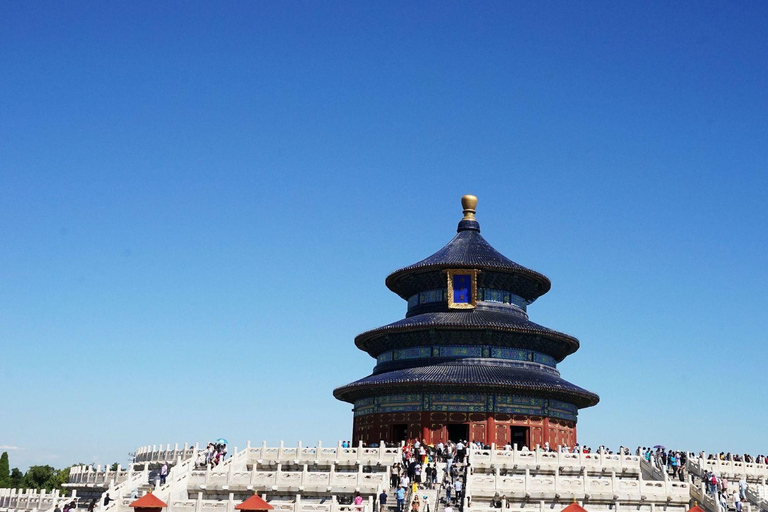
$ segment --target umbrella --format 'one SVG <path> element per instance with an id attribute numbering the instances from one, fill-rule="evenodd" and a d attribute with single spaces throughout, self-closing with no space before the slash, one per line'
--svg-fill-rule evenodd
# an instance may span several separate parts
<path id="1" fill-rule="evenodd" d="M 660 449 L 664 450 L 666 448 L 662 445 L 656 445 L 652 448 L 656 449 Z"/>
<path id="2" fill-rule="evenodd" d="M 228 442 L 226 439 L 222 438 L 218 438 L 215 442 L 215 444 L 228 444 Z"/>

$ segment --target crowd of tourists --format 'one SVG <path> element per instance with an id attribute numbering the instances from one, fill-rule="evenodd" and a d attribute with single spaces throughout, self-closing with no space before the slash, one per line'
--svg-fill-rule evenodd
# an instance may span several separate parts
<path id="1" fill-rule="evenodd" d="M 729 482 L 727 478 L 719 476 L 714 472 L 706 470 L 702 476 L 702 487 L 712 496 L 723 512 L 728 512 L 730 502 L 734 505 L 730 508 L 734 509 L 738 512 L 742 512 L 742 502 L 747 500 L 746 495 L 747 484 L 746 479 L 742 476 L 737 482 Z"/>
<path id="2" fill-rule="evenodd" d="M 751 463 L 766 464 L 768 460 L 763 454 L 754 457 L 749 454 L 742 454 L 744 455 L 721 452 L 718 454 L 710 454 L 707 456 L 707 460 L 714 460 L 727 461 Z M 700 457 L 703 457 L 704 453 L 700 453 Z"/>
<path id="3" fill-rule="evenodd" d="M 206 449 L 198 453 L 195 463 L 195 468 L 203 468 L 209 466 L 216 466 L 225 460 L 227 452 L 227 445 L 222 442 L 211 442 L 207 444 Z"/>
<path id="4" fill-rule="evenodd" d="M 655 447 L 638 447 L 635 454 L 641 456 L 653 466 L 663 472 L 667 473 L 671 478 L 675 478 L 682 482 L 686 482 L 686 473 L 687 453 L 683 451 L 668 449 L 658 445 Z"/>
<path id="5" fill-rule="evenodd" d="M 443 511 L 452 512 L 455 505 L 459 512 L 463 512 L 464 491 L 467 474 L 471 469 L 468 457 L 468 445 L 466 441 L 439 443 L 435 446 L 415 441 L 404 444 L 402 451 L 402 460 L 393 466 L 390 478 L 390 489 L 394 491 L 397 512 L 435 512 L 438 503 L 429 503 L 429 496 L 422 492 L 426 490 L 438 490 L 437 496 L 440 503 L 444 504 Z M 384 512 L 388 505 L 389 495 L 384 491 L 378 496 L 380 512 Z M 445 463 L 444 467 L 438 471 L 437 462 Z"/>

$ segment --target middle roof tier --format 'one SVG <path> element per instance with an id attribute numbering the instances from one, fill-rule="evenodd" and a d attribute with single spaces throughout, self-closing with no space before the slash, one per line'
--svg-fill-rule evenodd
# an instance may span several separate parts
<path id="1" fill-rule="evenodd" d="M 388 350 L 419 346 L 468 345 L 478 345 L 528 349 L 551 355 L 558 363 L 579 348 L 579 341 L 575 337 L 553 330 L 530 321 L 524 315 L 510 314 L 506 311 L 479 308 L 474 310 L 424 313 L 408 317 L 381 327 L 363 333 L 354 338 L 357 347 L 375 357 Z"/>

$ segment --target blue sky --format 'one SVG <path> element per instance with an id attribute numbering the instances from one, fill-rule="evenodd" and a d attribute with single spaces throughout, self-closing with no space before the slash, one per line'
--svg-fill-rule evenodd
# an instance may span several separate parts
<path id="1" fill-rule="evenodd" d="M 459 197 L 467 192 L 479 196 L 478 215 L 485 239 L 510 258 L 550 277 L 553 289 L 528 309 L 533 321 L 576 336 L 583 347 L 559 366 L 564 378 L 600 394 L 601 404 L 581 412 L 577 431 L 582 444 L 607 446 L 661 444 L 694 450 L 765 453 L 767 296 L 768 104 L 768 6 L 760 2 L 482 2 L 209 2 L 7 2 L 0 5 L 0 369 L 3 380 L 0 450 L 9 449 L 12 466 L 120 461 L 137 445 L 209 440 L 223 435 L 240 448 L 247 441 L 330 442 L 351 436 L 351 407 L 332 398 L 332 388 L 369 374 L 374 361 L 353 346 L 355 334 L 402 318 L 406 304 L 383 286 L 387 273 L 432 254 L 452 237 L 461 215 Z"/>

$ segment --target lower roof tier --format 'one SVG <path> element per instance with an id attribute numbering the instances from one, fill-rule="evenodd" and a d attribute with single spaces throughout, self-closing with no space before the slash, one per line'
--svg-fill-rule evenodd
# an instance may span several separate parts
<path id="1" fill-rule="evenodd" d="M 337 399 L 352 403 L 357 399 L 397 392 L 428 392 L 436 390 L 443 392 L 465 391 L 469 390 L 474 393 L 502 393 L 513 394 L 518 393 L 527 395 L 552 398 L 572 403 L 581 408 L 593 406 L 599 402 L 599 396 L 566 381 L 553 372 L 547 372 L 525 367 L 500 365 L 483 365 L 470 362 L 452 361 L 454 362 L 409 368 L 372 375 L 335 389 L 333 394 Z"/>
<path id="2" fill-rule="evenodd" d="M 434 312 L 415 315 L 363 333 L 354 338 L 357 347 L 375 357 L 388 350 L 428 344 L 433 345 L 487 344 L 520 348 L 527 348 L 549 354 L 559 361 L 579 349 L 579 341 L 574 337 L 545 327 L 530 321 L 522 315 L 513 315 L 506 312 L 492 309 L 478 309 L 467 311 Z"/>

